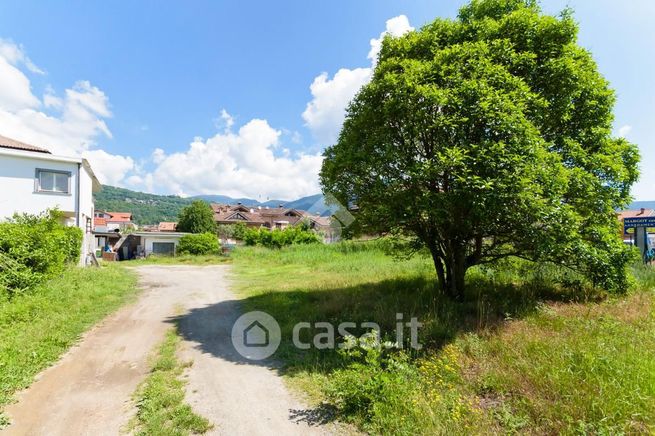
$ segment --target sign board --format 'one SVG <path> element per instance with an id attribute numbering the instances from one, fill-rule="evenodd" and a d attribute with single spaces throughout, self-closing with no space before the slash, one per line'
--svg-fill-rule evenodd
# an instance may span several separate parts
<path id="1" fill-rule="evenodd" d="M 648 217 L 641 217 L 625 218 L 623 222 L 625 229 L 639 227 L 655 227 L 655 216 Z"/>

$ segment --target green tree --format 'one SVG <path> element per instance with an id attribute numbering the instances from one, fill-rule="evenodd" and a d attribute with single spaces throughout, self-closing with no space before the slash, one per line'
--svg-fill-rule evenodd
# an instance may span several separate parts
<path id="1" fill-rule="evenodd" d="M 618 292 L 628 286 L 626 267 L 632 256 L 621 242 L 614 210 L 628 204 L 630 187 L 637 180 L 639 155 L 636 146 L 611 135 L 615 95 L 597 69 L 590 53 L 577 44 L 577 26 L 568 10 L 556 17 L 544 15 L 534 0 L 478 0 L 463 7 L 455 20 L 439 19 L 399 38 L 385 37 L 373 77 L 351 103 L 337 144 L 327 148 L 321 174 L 322 188 L 344 204 L 358 204 L 357 222 L 368 230 L 396 232 L 411 236 L 416 246 L 430 249 L 441 289 L 453 298 L 462 298 L 467 268 L 511 256 L 565 265 L 586 275 L 594 284 Z"/>
<path id="2" fill-rule="evenodd" d="M 183 208 L 179 215 L 178 220 L 177 230 L 182 232 L 199 233 L 215 233 L 216 227 L 213 210 L 209 204 L 201 200 L 195 200 L 190 205 Z"/>

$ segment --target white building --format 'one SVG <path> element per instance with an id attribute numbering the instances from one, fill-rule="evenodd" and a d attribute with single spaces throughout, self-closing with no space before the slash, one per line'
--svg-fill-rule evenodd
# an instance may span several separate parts
<path id="1" fill-rule="evenodd" d="M 101 186 L 86 159 L 52 155 L 48 150 L 0 136 L 0 220 L 12 217 L 16 213 L 38 214 L 48 209 L 58 208 L 65 215 L 65 224 L 81 228 L 84 234 L 81 261 L 82 265 L 87 262 L 87 256 L 94 249 L 95 243 L 92 233 L 94 211 L 93 192 L 97 192 Z"/>
<path id="2" fill-rule="evenodd" d="M 141 257 L 145 257 L 152 254 L 157 255 L 175 255 L 179 244 L 179 240 L 188 233 L 164 231 L 153 231 L 151 232 L 134 232 L 125 236 L 115 244 L 114 249 L 119 255 L 119 260 L 126 260 Z"/>

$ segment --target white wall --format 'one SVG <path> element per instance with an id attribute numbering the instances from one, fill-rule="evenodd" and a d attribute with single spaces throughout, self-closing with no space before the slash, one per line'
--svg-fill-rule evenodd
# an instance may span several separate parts
<path id="1" fill-rule="evenodd" d="M 76 208 L 76 195 L 75 190 L 78 167 L 77 162 L 58 162 L 34 157 L 15 156 L 0 154 L 0 219 L 10 218 L 15 212 L 37 214 L 56 207 L 68 214 L 74 219 Z M 37 168 L 71 172 L 71 193 L 61 195 L 35 192 L 35 176 Z M 38 155 L 37 153 L 31 153 L 31 156 Z"/>
<path id="2" fill-rule="evenodd" d="M 146 255 L 152 254 L 153 248 L 153 242 L 161 242 L 168 243 L 173 242 L 175 245 L 175 249 L 177 252 L 177 247 L 181 236 L 173 236 L 165 237 L 154 235 L 156 236 L 143 236 L 142 241 L 145 247 Z"/>
<path id="3" fill-rule="evenodd" d="M 80 159 L 57 156 L 47 154 L 1 149 L 0 154 L 0 221 L 11 217 L 16 213 L 39 214 L 48 209 L 58 209 L 66 215 L 65 225 L 78 226 L 84 232 L 80 263 L 84 265 L 88 253 L 92 252 L 95 246 L 95 239 L 91 232 L 87 233 L 87 218 L 91 218 L 91 227 L 94 213 L 93 194 L 93 176 Z M 36 192 L 36 173 L 37 169 L 64 171 L 70 173 L 69 193 L 63 194 Z"/>

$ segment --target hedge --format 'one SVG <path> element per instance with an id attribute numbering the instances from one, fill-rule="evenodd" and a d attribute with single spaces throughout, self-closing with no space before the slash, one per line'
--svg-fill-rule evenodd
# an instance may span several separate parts
<path id="1" fill-rule="evenodd" d="M 309 244 L 322 242 L 317 234 L 310 230 L 305 230 L 299 227 L 289 227 L 282 230 L 270 230 L 262 228 L 258 229 L 249 228 L 244 235 L 244 241 L 246 245 L 260 245 L 271 248 L 279 248 L 294 244 Z"/>
<path id="2" fill-rule="evenodd" d="M 219 246 L 217 236 L 212 233 L 201 233 L 199 234 L 189 234 L 180 238 L 178 247 L 177 248 L 177 253 L 182 254 L 202 255 L 219 253 Z"/>

